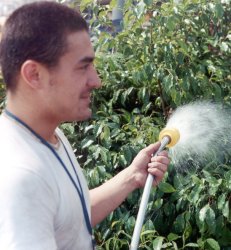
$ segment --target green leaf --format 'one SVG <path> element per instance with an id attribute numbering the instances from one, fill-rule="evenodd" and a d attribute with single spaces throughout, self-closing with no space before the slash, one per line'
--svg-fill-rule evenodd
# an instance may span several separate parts
<path id="1" fill-rule="evenodd" d="M 97 170 L 95 169 L 94 169 L 90 172 L 91 184 L 91 185 L 96 186 L 100 185 L 99 184 L 99 175 Z"/>
<path id="2" fill-rule="evenodd" d="M 81 0 L 80 9 L 82 11 L 84 11 L 91 3 L 92 5 L 92 0 Z"/>
<path id="3" fill-rule="evenodd" d="M 222 18 L 223 14 L 224 14 L 224 10 L 222 4 L 218 3 L 215 5 L 215 13 L 218 18 Z"/>
<path id="4" fill-rule="evenodd" d="M 170 233 L 167 237 L 169 241 L 174 241 L 178 239 L 178 238 L 182 238 L 178 235 L 173 233 Z"/>
<path id="5" fill-rule="evenodd" d="M 161 182 L 158 187 L 162 192 L 167 193 L 172 193 L 176 191 L 176 189 L 170 184 L 165 182 Z"/>
<path id="6" fill-rule="evenodd" d="M 184 232 L 184 236 L 185 240 L 187 239 L 191 236 L 192 232 L 192 228 L 189 222 L 187 222 L 186 225 Z"/>
<path id="7" fill-rule="evenodd" d="M 184 54 L 188 54 L 188 48 L 185 42 L 181 40 L 178 40 L 177 42 L 181 48 L 183 50 L 181 50 Z"/>
<path id="8" fill-rule="evenodd" d="M 138 93 L 139 99 L 143 104 L 144 104 L 148 103 L 150 96 L 148 89 L 144 87 L 145 88 L 141 88 Z"/>
<path id="9" fill-rule="evenodd" d="M 126 221 L 125 228 L 127 233 L 129 233 L 130 232 L 131 234 L 134 228 L 135 223 L 135 219 L 132 215 L 132 217 L 129 217 Z"/>
<path id="10" fill-rule="evenodd" d="M 188 243 L 184 246 L 186 247 L 195 248 L 199 248 L 199 245 L 195 243 Z"/>
<path id="11" fill-rule="evenodd" d="M 230 212 L 229 205 L 229 201 L 226 201 L 222 210 L 222 212 L 225 218 L 226 217 L 228 220 L 229 218 Z"/>
<path id="12" fill-rule="evenodd" d="M 154 230 L 154 226 L 152 221 L 151 220 L 147 220 L 147 221 L 144 225 L 145 230 Z"/>
<path id="13" fill-rule="evenodd" d="M 132 159 L 132 154 L 131 150 L 127 147 L 123 148 L 124 157 L 125 157 L 127 163 L 130 163 Z"/>
<path id="14" fill-rule="evenodd" d="M 100 151 L 101 160 L 106 164 L 108 163 L 108 153 L 107 155 L 108 151 L 108 150 L 102 147 Z"/>
<path id="15" fill-rule="evenodd" d="M 141 232 L 141 236 L 144 236 L 148 234 L 153 234 L 151 235 L 155 234 L 156 231 L 154 230 L 146 230 Z"/>
<path id="16" fill-rule="evenodd" d="M 203 186 L 201 185 L 197 185 L 199 186 L 195 186 L 192 190 L 188 197 L 189 201 L 190 201 L 194 204 L 197 204 L 199 202 L 199 198 L 202 190 L 203 190 Z"/>
<path id="17" fill-rule="evenodd" d="M 72 134 L 75 132 L 75 128 L 74 128 L 73 124 L 69 123 L 65 123 L 66 124 L 62 124 L 61 128 L 62 127 L 67 133 Z"/>
<path id="18" fill-rule="evenodd" d="M 85 134 L 86 133 L 94 128 L 94 126 L 92 125 L 88 125 L 90 126 L 86 126 L 84 129 Z"/>
<path id="19" fill-rule="evenodd" d="M 81 146 L 82 144 L 82 149 L 87 148 L 94 143 L 94 140 L 86 138 L 86 139 L 83 140 Z"/>
<path id="20" fill-rule="evenodd" d="M 220 47 L 221 49 L 221 51 L 226 52 L 228 51 L 229 47 L 227 43 L 226 42 L 222 42 Z"/>
<path id="21" fill-rule="evenodd" d="M 171 214 L 173 214 L 174 209 L 175 211 L 175 207 L 173 203 L 169 202 L 170 203 L 165 203 L 164 208 L 164 212 L 166 215 L 167 216 L 171 216 Z"/>
<path id="22" fill-rule="evenodd" d="M 104 177 L 106 171 L 104 166 L 97 166 L 98 172 L 100 175 Z"/>
<path id="23" fill-rule="evenodd" d="M 144 13 L 146 5 L 143 1 L 140 1 L 137 5 L 136 9 L 134 10 L 136 10 L 137 18 L 139 19 Z"/>
<path id="24" fill-rule="evenodd" d="M 230 189 L 231 189 L 231 170 L 227 172 L 225 172 L 224 177 L 225 175 L 226 185 L 229 190 Z"/>
<path id="25" fill-rule="evenodd" d="M 210 238 L 206 240 L 206 244 L 204 244 L 208 247 L 205 249 L 212 250 L 220 250 L 220 247 L 217 241 L 211 238 Z"/>
<path id="26" fill-rule="evenodd" d="M 222 94 L 220 85 L 216 84 L 218 83 L 213 83 L 212 85 L 214 89 L 214 94 L 216 99 L 219 100 L 221 98 Z"/>
<path id="27" fill-rule="evenodd" d="M 179 215 L 178 215 L 175 221 L 174 222 L 174 228 L 178 234 L 182 233 L 184 230 L 185 224 L 184 213 Z"/>
<path id="28" fill-rule="evenodd" d="M 96 137 L 98 137 L 102 132 L 104 124 L 97 124 L 94 129 Z"/>
<path id="29" fill-rule="evenodd" d="M 156 211 L 157 210 L 163 205 L 163 199 L 161 198 L 159 198 L 155 200 L 153 207 Z"/>
<path id="30" fill-rule="evenodd" d="M 200 211 L 199 214 L 199 219 L 203 224 L 203 226 L 207 225 L 209 229 L 209 231 L 214 232 L 216 227 L 215 222 L 215 213 L 213 209 L 208 205 L 210 204 L 205 205 Z"/>
<path id="31" fill-rule="evenodd" d="M 164 237 L 157 236 L 159 237 L 155 238 L 154 242 L 153 240 L 153 246 L 152 244 L 153 249 L 157 250 L 161 250 L 163 244 L 164 238 Z"/>
<path id="32" fill-rule="evenodd" d="M 171 92 L 171 96 L 173 101 L 176 105 L 179 105 L 181 100 L 181 96 L 179 92 L 179 91 L 174 88 L 172 88 L 170 94 Z"/>
<path id="33" fill-rule="evenodd" d="M 202 208 L 199 213 L 199 218 L 201 222 L 204 222 L 206 217 L 207 212 L 209 208 L 209 205 L 208 204 Z"/>
<path id="34" fill-rule="evenodd" d="M 169 92 L 173 86 L 173 80 L 171 75 L 168 75 L 164 77 L 163 80 L 163 84 L 162 82 L 164 90 L 167 92 Z"/>
<path id="35" fill-rule="evenodd" d="M 169 30 L 172 31 L 174 30 L 177 24 L 177 18 L 175 16 L 171 16 L 167 18 L 167 20 L 166 25 Z"/>
<path id="36" fill-rule="evenodd" d="M 110 131 L 109 127 L 105 125 L 103 128 L 103 132 L 101 133 L 100 138 L 101 140 L 105 139 L 103 140 L 109 140 L 110 138 Z"/>
<path id="37" fill-rule="evenodd" d="M 153 0 L 144 0 L 144 3 L 149 6 L 150 5 L 154 4 L 153 3 Z"/>
<path id="38" fill-rule="evenodd" d="M 87 4 L 92 3 L 92 0 L 81 0 L 81 4 Z"/>
<path id="39" fill-rule="evenodd" d="M 110 7 L 116 7 L 117 3 L 117 0 L 111 0 L 110 3 Z"/>
<path id="40" fill-rule="evenodd" d="M 124 155 L 122 153 L 119 157 L 119 164 L 124 167 L 127 166 L 128 163 Z"/>
<path id="41" fill-rule="evenodd" d="M 226 196 L 226 194 L 225 193 L 221 194 L 218 198 L 218 203 L 217 201 L 218 209 L 222 210 L 225 204 Z"/>

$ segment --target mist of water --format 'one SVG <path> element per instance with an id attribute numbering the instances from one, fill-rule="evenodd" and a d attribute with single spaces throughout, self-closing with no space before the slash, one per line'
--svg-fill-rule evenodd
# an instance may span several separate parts
<path id="1" fill-rule="evenodd" d="M 224 151 L 231 150 L 231 113 L 218 104 L 203 101 L 188 104 L 180 107 L 175 110 L 168 121 L 166 127 L 177 128 L 180 133 L 180 140 L 174 147 L 170 148 L 169 153 L 175 167 L 181 170 L 185 170 L 184 168 L 190 163 L 191 165 L 198 166 L 210 160 L 222 160 L 224 156 Z"/>

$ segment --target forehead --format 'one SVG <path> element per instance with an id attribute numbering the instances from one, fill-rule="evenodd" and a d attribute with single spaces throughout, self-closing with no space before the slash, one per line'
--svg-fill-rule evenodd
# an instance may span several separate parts
<path id="1" fill-rule="evenodd" d="M 77 31 L 79 32 L 72 33 L 68 35 L 67 36 L 67 50 L 66 55 L 73 56 L 77 59 L 81 60 L 82 58 L 89 57 L 94 57 L 94 51 L 91 43 L 89 34 L 85 31 Z"/>

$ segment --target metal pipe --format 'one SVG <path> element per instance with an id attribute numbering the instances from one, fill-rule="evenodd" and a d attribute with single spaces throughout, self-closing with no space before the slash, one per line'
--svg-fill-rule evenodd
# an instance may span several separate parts
<path id="1" fill-rule="evenodd" d="M 140 205 L 134 230 L 131 243 L 130 250 L 137 250 L 139 242 L 140 234 L 142 227 L 145 215 L 147 204 L 149 199 L 150 193 L 154 179 L 154 176 L 150 174 L 149 173 L 145 184 L 143 193 Z M 154 155 L 155 157 L 159 153 L 170 143 L 171 139 L 169 136 L 164 136 L 161 141 L 161 144 L 159 148 L 155 154 Z"/>

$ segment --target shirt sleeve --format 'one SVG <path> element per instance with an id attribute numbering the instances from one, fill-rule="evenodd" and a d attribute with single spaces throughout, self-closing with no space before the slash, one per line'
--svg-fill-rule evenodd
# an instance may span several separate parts
<path id="1" fill-rule="evenodd" d="M 53 250 L 57 249 L 54 231 L 54 218 L 57 207 L 52 189 L 46 181 L 35 173 L 27 169 L 21 168 L 11 168 L 0 174 L 0 249 L 9 250 Z"/>

